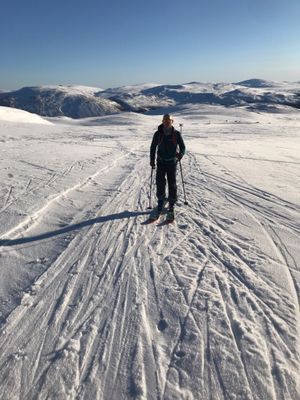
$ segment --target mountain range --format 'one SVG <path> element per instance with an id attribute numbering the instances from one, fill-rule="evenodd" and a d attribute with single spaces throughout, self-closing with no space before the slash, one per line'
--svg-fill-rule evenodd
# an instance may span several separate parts
<path id="1" fill-rule="evenodd" d="M 253 110 L 267 110 L 271 108 L 273 112 L 275 106 L 282 105 L 300 109 L 300 82 L 277 82 L 258 79 L 250 79 L 235 83 L 209 83 L 193 82 L 175 85 L 160 85 L 152 83 L 105 89 L 83 86 L 47 86 L 25 87 L 18 90 L 6 92 L 0 91 L 0 105 L 17 108 L 48 117 L 66 116 L 74 119 L 107 115 L 127 111 L 143 113 L 155 113 L 165 111 L 173 111 L 181 108 L 188 104 L 205 104 L 222 105 L 227 107 L 248 106 Z"/>

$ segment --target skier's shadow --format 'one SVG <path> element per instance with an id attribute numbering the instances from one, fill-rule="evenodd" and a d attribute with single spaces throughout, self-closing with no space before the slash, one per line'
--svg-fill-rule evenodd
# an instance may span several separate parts
<path id="1" fill-rule="evenodd" d="M 28 243 L 39 241 L 51 238 L 67 233 L 78 230 L 93 225 L 103 223 L 108 221 L 112 221 L 117 220 L 136 217 L 140 215 L 145 215 L 150 213 L 147 211 L 136 212 L 128 211 L 124 211 L 119 213 L 104 216 L 100 216 L 96 218 L 70 225 L 56 230 L 43 233 L 38 235 L 32 236 L 13 239 L 4 239 L 0 240 L 0 246 L 10 246 Z"/>

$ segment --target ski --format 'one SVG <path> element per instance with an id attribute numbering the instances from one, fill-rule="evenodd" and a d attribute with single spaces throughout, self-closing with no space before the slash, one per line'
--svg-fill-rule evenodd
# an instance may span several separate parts
<path id="1" fill-rule="evenodd" d="M 175 218 L 174 211 L 170 212 L 169 210 L 166 215 L 166 218 L 161 222 L 156 225 L 161 227 L 162 227 L 162 226 L 171 224 L 175 222 Z"/>
<path id="2" fill-rule="evenodd" d="M 146 224 L 150 224 L 155 222 L 159 220 L 160 216 L 160 215 L 156 217 L 149 217 L 147 221 L 146 219 Z"/>
<path id="3" fill-rule="evenodd" d="M 167 201 L 164 201 L 162 209 L 158 210 L 157 206 L 150 214 L 149 217 L 143 224 L 150 224 L 156 222 L 158 222 L 161 216 L 167 212 L 167 216 L 168 214 L 168 213 L 165 207 L 167 203 Z"/>
<path id="4" fill-rule="evenodd" d="M 150 224 L 155 222 L 159 220 L 159 219 L 162 214 L 162 212 L 158 212 L 157 210 L 153 210 L 150 214 L 149 218 L 143 223 L 146 224 Z"/>

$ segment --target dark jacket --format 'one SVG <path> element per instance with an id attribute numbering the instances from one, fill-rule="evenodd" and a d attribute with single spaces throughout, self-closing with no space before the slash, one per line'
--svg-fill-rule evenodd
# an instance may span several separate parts
<path id="1" fill-rule="evenodd" d="M 157 162 L 163 164 L 176 163 L 176 156 L 178 145 L 179 149 L 180 158 L 184 155 L 185 151 L 185 145 L 181 135 L 179 131 L 178 131 L 172 126 L 171 134 L 167 135 L 164 134 L 163 125 L 162 123 L 154 134 L 151 145 L 150 150 L 150 162 L 153 163 L 155 162 L 155 157 L 156 149 L 157 147 Z"/>

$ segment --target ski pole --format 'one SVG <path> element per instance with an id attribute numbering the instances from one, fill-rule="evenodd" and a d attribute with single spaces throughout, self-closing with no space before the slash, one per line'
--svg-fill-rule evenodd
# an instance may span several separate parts
<path id="1" fill-rule="evenodd" d="M 187 198 L 186 200 L 186 195 L 184 183 L 182 169 L 181 160 L 179 160 L 180 169 L 182 182 L 184 195 L 185 200 L 184 204 L 187 205 L 188 205 Z M 181 123 L 179 124 L 180 128 L 180 132 L 182 136 L 183 123 Z"/>
<path id="2" fill-rule="evenodd" d="M 183 123 L 181 123 L 179 124 L 180 128 L 180 132 L 182 136 Z"/>
<path id="3" fill-rule="evenodd" d="M 181 160 L 179 160 L 180 169 L 182 182 L 183 189 L 185 201 L 184 204 L 187 205 L 188 205 L 188 203 L 186 197 L 185 187 L 184 182 L 182 170 Z"/>
<path id="4" fill-rule="evenodd" d="M 153 176 L 153 172 L 154 168 L 152 166 L 151 171 L 150 186 L 150 190 L 149 201 L 149 205 L 148 209 L 152 209 L 151 201 L 152 195 L 152 186 Z"/>

